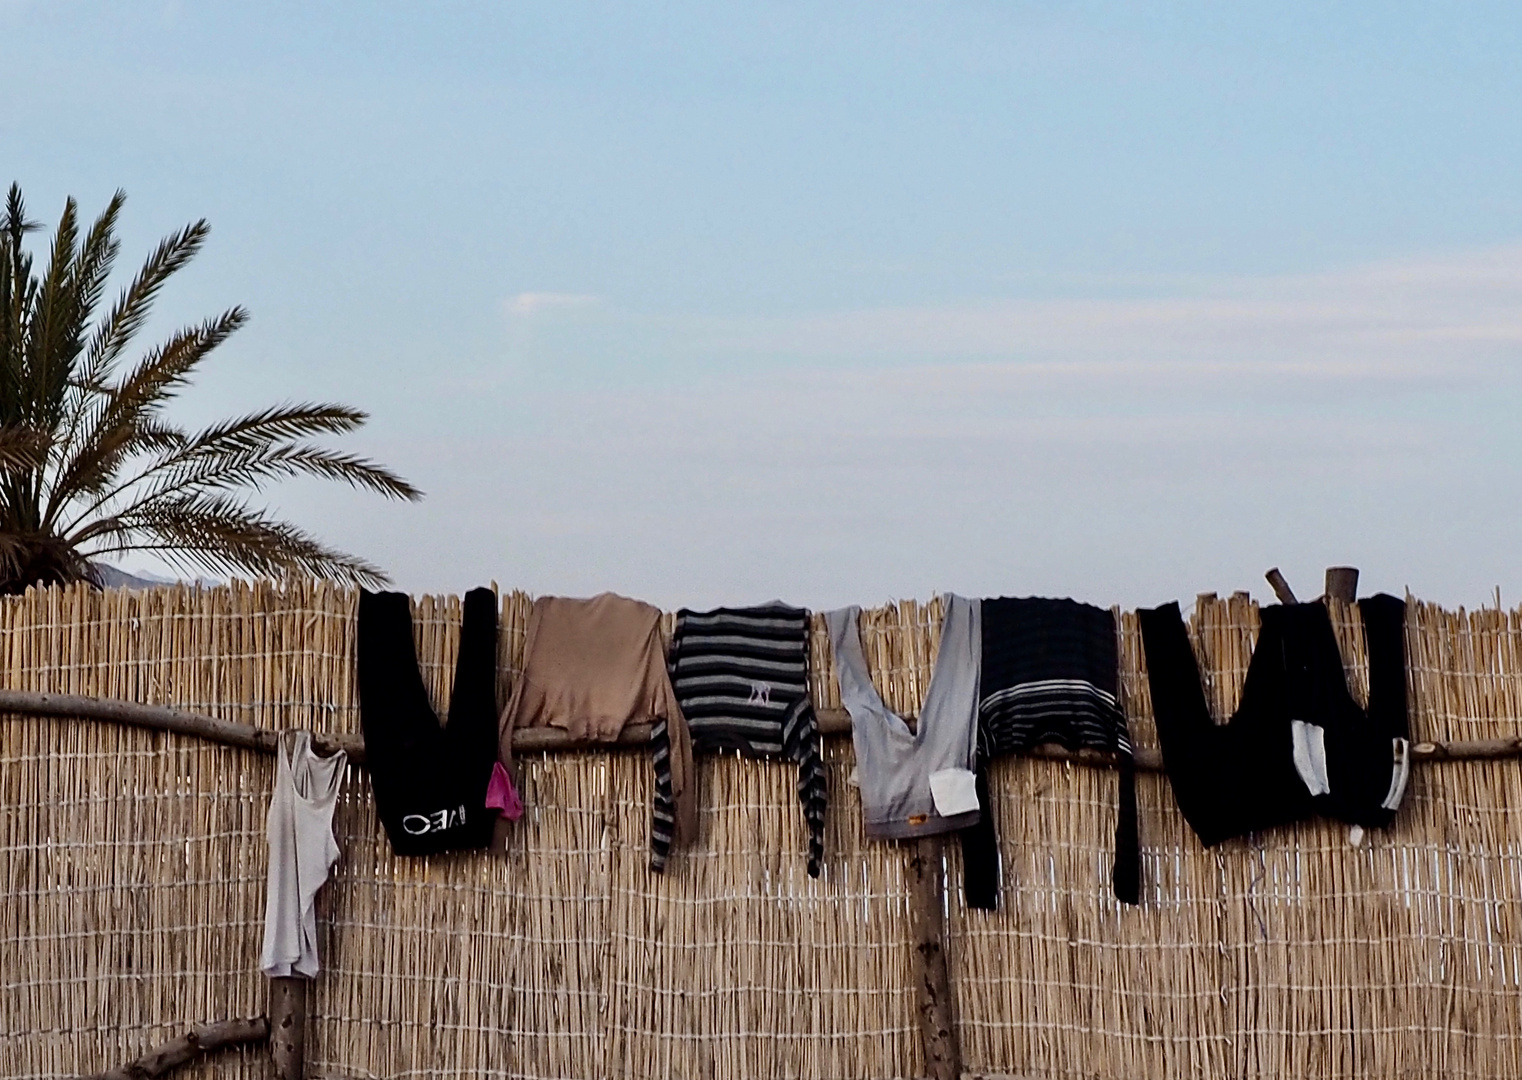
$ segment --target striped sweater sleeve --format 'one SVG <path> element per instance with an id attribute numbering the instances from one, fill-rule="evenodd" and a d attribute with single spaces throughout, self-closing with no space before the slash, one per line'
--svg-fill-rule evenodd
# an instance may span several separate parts
<path id="1" fill-rule="evenodd" d="M 676 833 L 676 802 L 673 789 L 671 732 L 667 720 L 660 717 L 652 727 L 650 742 L 654 777 L 654 791 L 650 845 L 650 870 L 661 874 L 666 866 Z M 675 674 L 682 641 L 680 630 L 682 621 L 679 616 L 678 629 L 670 645 L 667 660 L 668 677 Z"/>
<path id="2" fill-rule="evenodd" d="M 810 877 L 819 877 L 823 856 L 823 835 L 827 804 L 827 791 L 819 728 L 810 698 L 806 694 L 791 709 L 784 725 L 783 738 L 786 757 L 798 763 L 797 793 L 802 805 L 809 834 L 807 867 Z"/>
<path id="3" fill-rule="evenodd" d="M 653 725 L 651 735 L 652 761 L 654 773 L 654 799 L 650 843 L 650 870 L 659 873 L 664 871 L 673 843 L 676 827 L 676 811 L 672 778 L 670 733 L 667 721 L 663 719 Z"/>

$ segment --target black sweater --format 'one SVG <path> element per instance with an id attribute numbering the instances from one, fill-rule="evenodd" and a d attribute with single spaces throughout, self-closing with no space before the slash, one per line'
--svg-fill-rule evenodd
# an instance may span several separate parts
<path id="1" fill-rule="evenodd" d="M 1259 637 L 1250 662 L 1237 711 L 1226 724 L 1217 725 L 1210 716 L 1194 654 L 1177 603 L 1139 612 L 1155 718 L 1166 770 L 1185 818 L 1206 845 L 1321 813 L 1370 828 L 1387 826 L 1396 811 L 1383 804 L 1391 790 L 1393 742 L 1407 738 L 1403 600 L 1383 594 L 1358 602 L 1367 637 L 1370 669 L 1369 708 L 1360 710 L 1347 689 L 1341 655 L 1323 602 L 1263 607 Z M 1324 731 L 1330 793 L 1313 795 L 1294 763 L 1293 721 L 1314 725 Z"/>

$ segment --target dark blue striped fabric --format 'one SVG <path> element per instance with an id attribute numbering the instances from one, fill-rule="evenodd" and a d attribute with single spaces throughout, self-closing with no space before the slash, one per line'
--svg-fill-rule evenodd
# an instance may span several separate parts
<path id="1" fill-rule="evenodd" d="M 997 841 L 986 785 L 986 764 L 995 757 L 1026 752 L 1045 743 L 1057 743 L 1071 750 L 1090 749 L 1117 754 L 1120 760 L 1120 799 L 1112 880 L 1115 897 L 1133 905 L 1139 901 L 1139 860 L 1131 744 L 1124 715 L 1117 700 L 1118 666 L 1117 634 L 1112 611 L 1068 599 L 1000 598 L 982 600 L 982 659 L 980 681 L 979 738 L 981 822 L 963 831 L 964 889 L 969 906 L 991 910 L 997 907 L 999 865 Z"/>
<path id="2" fill-rule="evenodd" d="M 1025 751 L 1051 741 L 1073 750 L 1086 748 L 1128 755 L 1131 750 L 1125 718 L 1117 702 L 1118 656 L 1116 630 L 1112 611 L 1066 599 L 1002 598 L 983 601 L 983 650 L 980 691 L 980 747 L 987 758 Z"/>

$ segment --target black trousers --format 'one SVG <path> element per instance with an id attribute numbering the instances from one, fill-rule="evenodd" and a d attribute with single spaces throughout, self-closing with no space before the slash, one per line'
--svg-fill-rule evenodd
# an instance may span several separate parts
<path id="1" fill-rule="evenodd" d="M 429 702 L 415 651 L 409 600 L 405 594 L 361 592 L 357 632 L 358 683 L 367 762 L 378 813 L 396 854 L 409 856 L 486 847 L 490 841 L 497 811 L 485 809 L 486 793 L 497 752 L 496 662 L 497 654 L 497 601 L 492 591 L 483 588 L 470 591 L 464 598 L 460 644 L 447 725 L 443 727 Z"/>

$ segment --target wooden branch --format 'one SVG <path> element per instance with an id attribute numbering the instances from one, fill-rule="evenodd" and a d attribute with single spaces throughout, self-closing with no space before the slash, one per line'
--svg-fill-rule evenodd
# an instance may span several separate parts
<path id="1" fill-rule="evenodd" d="M 1348 567 L 1328 567 L 1325 573 L 1325 596 L 1349 604 L 1356 603 L 1359 574 L 1358 568 Z"/>
<path id="2" fill-rule="evenodd" d="M 1522 737 L 1503 738 L 1446 742 L 1426 741 L 1411 744 L 1410 754 L 1413 761 L 1434 762 L 1472 760 L 1492 760 L 1522 757 Z"/>
<path id="3" fill-rule="evenodd" d="M 1265 577 L 1273 589 L 1280 602 L 1284 604 L 1294 604 L 1298 602 L 1287 581 L 1276 566 L 1265 573 Z"/>
<path id="4" fill-rule="evenodd" d="M 304 1073 L 304 1037 L 309 987 L 307 978 L 294 977 L 275 977 L 270 980 L 270 1051 L 279 1080 L 302 1080 Z"/>
<path id="5" fill-rule="evenodd" d="M 944 879 L 943 836 L 923 836 L 915 840 L 909 863 L 909 898 L 916 996 L 916 1016 L 923 1046 L 926 1074 L 929 1080 L 959 1080 L 962 1073 L 959 1042 L 944 945 Z"/>
<path id="6" fill-rule="evenodd" d="M 213 742 L 269 754 L 275 753 L 279 732 L 166 707 L 79 696 L 0 690 L 0 713 L 94 719 L 203 738 Z M 650 725 L 629 725 L 614 744 L 573 739 L 566 731 L 552 728 L 518 729 L 513 738 L 514 751 L 528 753 L 636 748 L 648 745 Z M 1443 742 L 1426 741 L 1412 745 L 1411 756 L 1415 762 L 1522 758 L 1522 737 Z M 1050 743 L 1025 752 L 1026 756 L 1096 767 L 1117 767 L 1116 755 L 1090 750 L 1071 750 Z M 344 749 L 351 764 L 365 765 L 363 736 L 330 733 L 313 735 L 313 745 L 322 754 Z M 851 728 L 849 714 L 842 708 L 816 710 L 820 731 L 828 737 L 849 735 Z M 1163 771 L 1162 754 L 1157 748 L 1136 748 L 1133 761 L 1138 772 Z"/>
<path id="7" fill-rule="evenodd" d="M 268 1041 L 270 1028 L 269 1021 L 263 1016 L 254 1018 L 225 1020 L 193 1026 L 188 1032 L 157 1047 L 144 1056 L 117 1068 L 93 1075 L 89 1080 L 145 1080 L 162 1076 L 171 1070 L 204 1054 L 242 1044 Z"/>
<path id="8" fill-rule="evenodd" d="M 86 718 L 198 737 L 214 742 L 267 754 L 275 754 L 280 732 L 163 706 L 146 705 L 124 700 L 6 690 L 0 690 L 0 712 L 67 718 Z M 364 744 L 361 736 L 330 734 L 313 734 L 313 746 L 319 753 L 328 754 L 341 749 L 347 753 L 351 763 L 363 765 L 364 761 Z"/>

